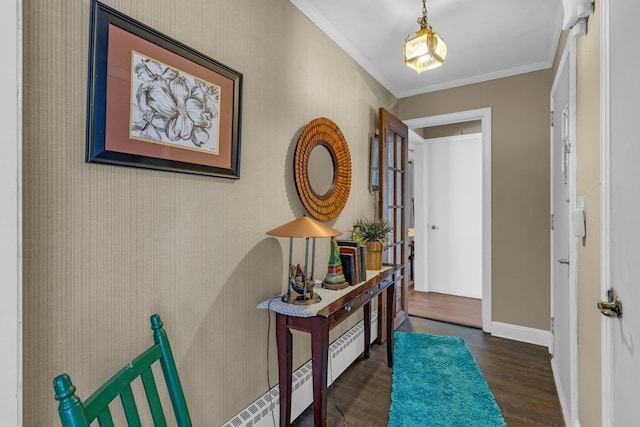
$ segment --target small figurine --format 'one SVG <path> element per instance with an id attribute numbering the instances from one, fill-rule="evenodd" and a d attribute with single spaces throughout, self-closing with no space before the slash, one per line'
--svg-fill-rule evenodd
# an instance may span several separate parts
<path id="1" fill-rule="evenodd" d="M 295 266 L 293 265 L 290 266 L 290 277 L 291 287 L 298 293 L 305 296 L 305 276 L 301 266 L 299 264 Z M 306 293 L 312 292 L 314 285 L 312 278 L 311 279 L 306 280 Z"/>
<path id="2" fill-rule="evenodd" d="M 331 250 L 327 274 L 322 284 L 324 288 L 335 290 L 343 289 L 349 286 L 343 273 L 342 262 L 341 263 L 339 248 L 335 239 L 336 238 L 331 238 L 330 249 Z"/>
<path id="3" fill-rule="evenodd" d="M 354 224 L 352 229 L 351 236 L 351 240 L 361 242 L 362 240 L 360 228 L 360 225 L 358 224 Z"/>

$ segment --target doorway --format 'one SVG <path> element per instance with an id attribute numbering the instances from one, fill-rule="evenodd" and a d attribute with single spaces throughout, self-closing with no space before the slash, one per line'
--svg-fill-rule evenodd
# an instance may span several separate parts
<path id="1" fill-rule="evenodd" d="M 481 109 L 407 120 L 404 121 L 410 129 L 420 129 L 428 127 L 479 120 L 481 124 L 481 156 L 482 160 L 481 173 L 481 192 L 482 196 L 481 205 L 481 240 L 482 260 L 481 265 L 482 301 L 481 305 L 482 321 L 482 330 L 488 333 L 492 333 L 491 304 L 491 170 L 491 108 Z M 414 255 L 415 261 L 414 270 L 416 279 L 420 277 L 426 277 L 429 261 L 427 249 L 428 248 L 429 224 L 424 216 L 416 214 L 415 222 L 415 251 Z M 414 191 L 425 191 L 419 187 L 419 182 L 426 182 L 422 172 L 418 172 L 418 161 L 416 157 L 416 172 L 414 184 Z M 421 209 L 426 213 L 428 206 L 419 206 L 416 201 L 416 213 Z"/>
<path id="2" fill-rule="evenodd" d="M 413 139 L 416 187 L 421 190 L 412 192 L 417 205 L 416 216 L 427 219 L 426 251 L 428 266 L 426 276 L 416 275 L 413 288 L 409 294 L 409 314 L 416 316 L 478 328 L 482 327 L 481 299 L 482 293 L 482 133 L 468 133 L 479 131 L 481 124 L 477 121 L 425 129 L 422 134 L 425 140 L 416 135 Z M 433 138 L 442 134 L 453 135 Z"/>

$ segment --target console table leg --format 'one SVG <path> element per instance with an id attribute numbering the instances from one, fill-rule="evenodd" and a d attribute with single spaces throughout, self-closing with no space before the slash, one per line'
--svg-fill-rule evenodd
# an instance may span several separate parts
<path id="1" fill-rule="evenodd" d="M 395 309 L 395 281 L 387 289 L 387 305 L 386 309 L 387 313 L 386 325 L 387 339 L 387 349 L 388 367 L 393 367 L 393 348 L 394 342 L 393 335 L 394 331 Z"/>
<path id="2" fill-rule="evenodd" d="M 369 301 L 363 305 L 363 315 L 364 337 L 364 358 L 369 360 L 370 355 L 371 331 L 371 302 Z"/>
<path id="3" fill-rule="evenodd" d="M 320 317 L 312 317 L 311 322 L 312 358 L 313 384 L 313 398 L 314 420 L 314 427 L 326 427 L 327 409 L 326 394 L 327 396 L 327 368 L 329 340 L 329 334 L 328 319 Z"/>
<path id="4" fill-rule="evenodd" d="M 292 380 L 292 336 L 287 324 L 287 316 L 276 312 L 276 337 L 278 354 L 279 376 L 280 423 L 280 427 L 290 427 Z"/>

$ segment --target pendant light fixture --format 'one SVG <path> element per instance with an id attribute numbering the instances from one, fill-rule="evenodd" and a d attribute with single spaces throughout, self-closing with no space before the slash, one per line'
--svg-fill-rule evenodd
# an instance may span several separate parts
<path id="1" fill-rule="evenodd" d="M 427 20 L 426 0 L 422 0 L 423 5 L 422 12 L 422 17 L 418 18 L 417 23 L 420 24 L 420 29 L 415 33 L 410 33 L 405 40 L 403 51 L 403 60 L 407 65 L 418 73 L 438 67 L 442 65 L 447 55 L 447 47 L 439 34 L 433 31 Z"/>

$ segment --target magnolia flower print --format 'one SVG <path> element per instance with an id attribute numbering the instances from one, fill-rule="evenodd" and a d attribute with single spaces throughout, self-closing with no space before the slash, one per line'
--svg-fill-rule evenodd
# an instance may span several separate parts
<path id="1" fill-rule="evenodd" d="M 131 137 L 188 147 L 193 147 L 215 153 L 218 151 L 218 127 L 219 87 L 173 69 L 153 60 L 134 53 L 132 108 Z"/>

